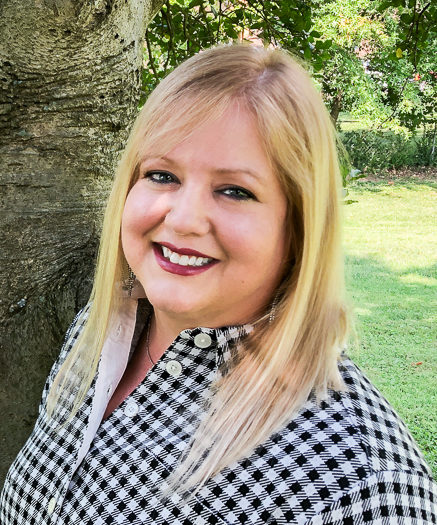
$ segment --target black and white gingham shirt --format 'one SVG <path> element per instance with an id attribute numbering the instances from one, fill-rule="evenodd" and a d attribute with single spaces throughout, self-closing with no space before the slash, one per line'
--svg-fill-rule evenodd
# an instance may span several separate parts
<path id="1" fill-rule="evenodd" d="M 144 321 L 144 301 L 129 300 L 105 343 L 96 376 L 83 405 L 69 427 L 58 432 L 46 416 L 46 395 L 55 375 L 84 324 L 76 321 L 71 326 L 59 358 L 55 364 L 45 387 L 38 420 L 31 435 L 9 470 L 0 501 L 0 525 L 57 524 L 85 525 L 120 524 L 200 525 L 205 524 L 362 524 L 436 524 L 436 489 L 429 469 L 405 426 L 387 402 L 349 359 L 344 358 L 338 366 L 349 390 L 342 393 L 331 392 L 330 397 L 319 406 L 310 398 L 297 416 L 244 459 L 229 466 L 213 478 L 190 500 L 186 501 L 176 494 L 167 500 L 162 497 L 161 490 L 195 427 L 199 411 L 222 362 L 229 358 L 232 346 L 242 335 L 246 328 L 214 329 L 200 328 L 183 331 L 143 381 L 105 421 L 101 422 L 106 405 L 123 373 Z"/>

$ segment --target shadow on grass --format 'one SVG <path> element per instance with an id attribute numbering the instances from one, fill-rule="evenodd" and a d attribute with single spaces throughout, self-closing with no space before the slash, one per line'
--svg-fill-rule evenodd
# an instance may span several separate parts
<path id="1" fill-rule="evenodd" d="M 348 289 L 361 321 L 370 321 L 381 327 L 381 323 L 389 323 L 395 321 L 404 322 L 395 327 L 398 334 L 402 335 L 406 323 L 410 321 L 420 321 L 431 317 L 433 300 L 435 303 L 435 289 L 437 285 L 437 262 L 426 267 L 412 267 L 397 271 L 393 270 L 378 260 L 370 257 L 366 258 L 346 255 L 346 274 Z M 432 334 L 426 331 L 424 326 L 424 337 L 427 342 L 432 343 Z M 391 326 L 388 335 L 394 330 Z M 435 365 L 437 365 L 437 356 L 435 356 Z"/>
<path id="2" fill-rule="evenodd" d="M 427 179 L 409 177 L 396 179 L 388 175 L 383 175 L 381 178 L 369 180 L 365 179 L 361 179 L 355 182 L 349 183 L 348 189 L 358 193 L 365 192 L 378 193 L 390 189 L 401 187 L 409 190 L 424 189 L 437 190 L 437 180 L 431 178 Z"/>
<path id="3" fill-rule="evenodd" d="M 350 353 L 355 362 L 363 369 L 406 422 L 433 470 L 437 476 L 437 391 L 435 387 L 437 374 L 437 358 L 435 350 L 435 316 L 432 305 L 435 300 L 435 290 L 437 286 L 437 264 L 432 264 L 426 267 L 411 267 L 398 272 L 391 269 L 381 262 L 373 258 L 362 258 L 354 256 L 346 256 L 346 270 L 348 290 L 355 309 L 360 347 L 351 349 Z"/>
<path id="4" fill-rule="evenodd" d="M 401 278 L 406 276 L 413 275 L 426 278 L 435 279 L 436 281 L 433 286 L 437 285 L 437 263 L 434 264 L 427 267 L 412 267 L 401 271 L 396 274 Z M 432 284 L 426 284 L 425 282 L 425 286 L 432 286 Z"/>

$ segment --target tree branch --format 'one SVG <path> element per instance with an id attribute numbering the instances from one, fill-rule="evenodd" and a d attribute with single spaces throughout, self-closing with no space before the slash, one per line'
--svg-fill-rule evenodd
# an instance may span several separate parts
<path id="1" fill-rule="evenodd" d="M 148 30 L 146 29 L 145 37 L 147 50 L 149 58 L 149 62 L 155 78 L 158 82 L 158 74 L 155 65 L 150 43 L 149 34 Z"/>

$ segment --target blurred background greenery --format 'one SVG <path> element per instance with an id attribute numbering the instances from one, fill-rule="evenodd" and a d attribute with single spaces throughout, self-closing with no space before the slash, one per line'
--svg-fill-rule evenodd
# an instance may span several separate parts
<path id="1" fill-rule="evenodd" d="M 239 40 L 254 41 L 260 44 L 280 47 L 303 59 L 314 78 L 349 155 L 349 162 L 345 159 L 344 175 L 345 185 L 352 169 L 364 172 L 408 166 L 435 166 L 437 162 L 436 147 L 437 52 L 437 5 L 421 0 L 312 0 L 233 0 L 221 1 L 189 0 L 167 0 L 146 30 L 142 85 L 144 102 L 148 94 L 165 75 L 184 59 L 211 45 Z"/>

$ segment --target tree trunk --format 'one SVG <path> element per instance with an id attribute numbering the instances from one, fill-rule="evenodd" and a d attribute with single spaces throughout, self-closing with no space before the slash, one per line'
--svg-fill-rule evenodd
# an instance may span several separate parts
<path id="1" fill-rule="evenodd" d="M 343 94 L 341 90 L 337 90 L 337 94 L 332 102 L 331 106 L 330 115 L 335 126 L 337 123 L 342 104 L 342 102 Z"/>
<path id="2" fill-rule="evenodd" d="M 111 183 L 115 165 L 137 111 L 141 75 L 142 45 L 146 24 L 160 7 L 161 0 L 0 0 L 0 345 L 0 486 L 9 465 L 29 434 L 34 423 L 43 383 L 60 347 L 65 332 L 75 313 L 87 300 L 90 290 L 103 209 Z"/>

